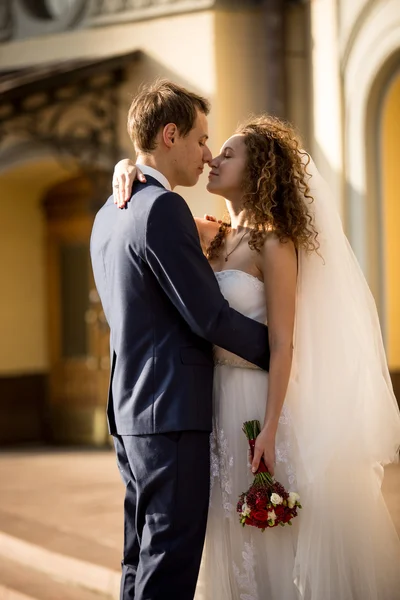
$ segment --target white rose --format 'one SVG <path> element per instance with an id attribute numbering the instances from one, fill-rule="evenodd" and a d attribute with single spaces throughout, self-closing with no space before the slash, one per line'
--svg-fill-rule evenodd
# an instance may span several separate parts
<path id="1" fill-rule="evenodd" d="M 246 517 L 249 516 L 251 511 L 249 507 L 245 501 L 244 504 L 242 506 L 242 513 L 241 511 L 242 516 Z"/>
<path id="2" fill-rule="evenodd" d="M 290 492 L 289 495 L 288 502 L 288 506 L 291 510 L 293 508 L 300 499 L 300 495 L 294 492 Z"/>
<path id="3" fill-rule="evenodd" d="M 277 517 L 276 518 L 276 514 L 274 510 L 268 512 L 268 520 L 275 521 Z"/>
<path id="4" fill-rule="evenodd" d="M 270 501 L 271 499 L 272 504 L 277 505 L 278 505 L 282 504 L 283 500 L 283 498 L 279 495 L 277 493 L 273 493 L 271 496 Z"/>

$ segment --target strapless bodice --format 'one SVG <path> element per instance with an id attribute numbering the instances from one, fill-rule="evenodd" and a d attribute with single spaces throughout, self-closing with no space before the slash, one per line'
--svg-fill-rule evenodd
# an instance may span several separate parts
<path id="1" fill-rule="evenodd" d="M 267 323 L 266 305 L 265 301 L 264 284 L 257 278 L 243 271 L 233 269 L 229 269 L 215 273 L 218 282 L 222 293 L 229 303 L 232 308 L 250 318 L 263 323 Z M 231 353 L 226 350 L 216 346 L 214 349 L 214 359 L 216 364 L 256 369 L 258 367 Z"/>

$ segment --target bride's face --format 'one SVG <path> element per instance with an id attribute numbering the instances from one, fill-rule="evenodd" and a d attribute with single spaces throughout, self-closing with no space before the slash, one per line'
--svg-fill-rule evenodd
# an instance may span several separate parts
<path id="1" fill-rule="evenodd" d="M 243 135 L 237 134 L 227 140 L 224 144 L 219 155 L 214 158 L 210 164 L 211 169 L 207 186 L 208 191 L 222 196 L 228 199 L 233 199 L 241 194 L 243 178 L 247 157 L 247 153 Z"/>

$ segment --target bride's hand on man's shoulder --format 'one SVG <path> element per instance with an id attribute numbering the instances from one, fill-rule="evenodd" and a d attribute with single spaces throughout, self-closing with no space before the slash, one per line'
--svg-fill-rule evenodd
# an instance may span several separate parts
<path id="1" fill-rule="evenodd" d="M 133 184 L 136 179 L 144 183 L 146 182 L 146 178 L 138 166 L 130 159 L 123 159 L 115 165 L 112 182 L 114 202 L 119 208 L 124 208 L 128 201 L 130 200 Z"/>

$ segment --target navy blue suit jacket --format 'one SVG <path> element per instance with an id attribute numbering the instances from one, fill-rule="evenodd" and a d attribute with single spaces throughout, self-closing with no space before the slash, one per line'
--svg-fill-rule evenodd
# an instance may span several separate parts
<path id="1" fill-rule="evenodd" d="M 125 210 L 118 209 L 110 198 L 96 215 L 91 238 L 91 256 L 96 285 L 110 329 L 111 373 L 107 415 L 111 434 L 148 434 L 188 430 L 211 431 L 212 421 L 213 344 L 218 345 L 265 369 L 269 366 L 268 330 L 266 326 L 256 322 L 231 309 L 221 293 L 214 274 L 202 252 L 195 223 L 187 204 L 179 194 L 168 191 L 154 178 L 147 176 L 147 184 L 135 182 L 131 199 Z"/>

